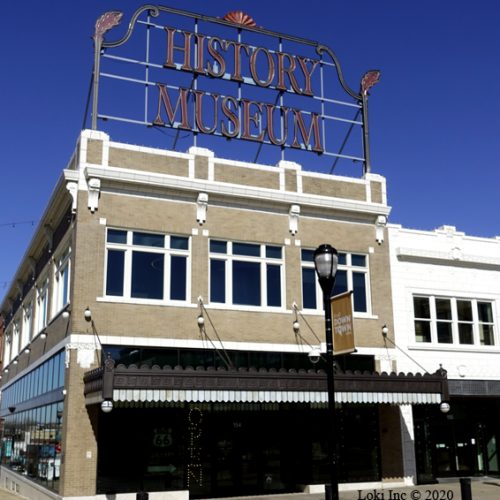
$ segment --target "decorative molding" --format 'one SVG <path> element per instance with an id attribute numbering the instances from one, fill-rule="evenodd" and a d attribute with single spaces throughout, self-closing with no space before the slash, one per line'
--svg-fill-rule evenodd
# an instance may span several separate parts
<path id="1" fill-rule="evenodd" d="M 101 180 L 96 178 L 90 178 L 88 181 L 88 207 L 93 214 L 98 208 L 99 200 L 101 185 Z"/>
<path id="2" fill-rule="evenodd" d="M 298 223 L 300 212 L 300 206 L 295 204 L 294 204 L 290 206 L 289 213 L 289 231 L 294 237 L 298 230 Z"/>
<path id="3" fill-rule="evenodd" d="M 218 197 L 222 196 L 239 199 L 244 198 L 249 201 L 258 200 L 260 207 L 270 202 L 274 208 L 277 204 L 289 207 L 292 204 L 297 204 L 302 207 L 311 207 L 322 210 L 333 210 L 337 213 L 345 212 L 351 214 L 354 210 L 359 218 L 363 217 L 368 221 L 372 222 L 374 217 L 381 215 L 389 215 L 390 207 L 354 200 L 302 193 L 301 180 L 301 175 L 297 176 L 298 186 L 298 192 L 281 192 L 271 189 L 217 182 L 208 182 L 204 180 L 137 171 L 133 172 L 115 167 L 109 167 L 105 168 L 93 165 L 84 167 L 84 175 L 88 178 L 97 178 L 105 180 L 107 184 L 117 183 L 121 185 L 150 186 L 157 188 L 172 188 L 178 191 L 204 192 Z M 308 173 L 307 177 L 312 177 L 316 179 L 329 178 L 326 174 Z M 363 185 L 366 181 L 348 178 L 350 183 Z M 223 160 L 217 160 L 217 163 L 226 164 Z"/>
<path id="4" fill-rule="evenodd" d="M 206 217 L 208 205 L 208 194 L 203 192 L 198 194 L 197 201 L 197 213 L 196 217 L 199 224 L 201 227 L 206 221 Z"/>
<path id="5" fill-rule="evenodd" d="M 78 184 L 75 182 L 67 182 L 66 187 L 72 198 L 72 214 L 75 214 L 77 210 L 77 200 Z"/>
<path id="6" fill-rule="evenodd" d="M 29 266 L 32 274 L 31 279 L 33 281 L 35 280 L 36 272 L 36 261 L 32 256 L 28 256 L 27 261 L 27 263 Z"/>
<path id="7" fill-rule="evenodd" d="M 95 353 L 98 349 L 95 344 L 87 343 L 70 343 L 65 345 L 65 365 L 68 369 L 70 365 L 70 350 L 77 350 L 77 361 L 78 365 L 82 368 L 90 368 L 95 362 Z"/>
<path id="8" fill-rule="evenodd" d="M 384 215 L 378 215 L 375 224 L 375 239 L 378 245 L 381 245 L 384 241 L 384 229 L 386 228 L 387 224 L 387 217 Z"/>
<path id="9" fill-rule="evenodd" d="M 53 231 L 52 227 L 48 224 L 46 224 L 43 229 L 44 233 L 48 246 L 49 253 L 51 253 L 53 248 Z"/>

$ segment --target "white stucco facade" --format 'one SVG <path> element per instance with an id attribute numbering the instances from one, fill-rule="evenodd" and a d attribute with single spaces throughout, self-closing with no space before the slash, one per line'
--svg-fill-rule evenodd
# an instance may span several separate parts
<path id="1" fill-rule="evenodd" d="M 432 231 L 423 231 L 403 228 L 398 225 L 388 225 L 389 234 L 395 333 L 396 345 L 410 355 L 398 354 L 398 371 L 409 372 L 422 371 L 422 367 L 429 372 L 435 372 L 441 364 L 448 372 L 448 379 L 469 380 L 500 380 L 500 338 L 499 334 L 500 308 L 500 238 L 481 238 L 468 236 L 451 226 L 444 226 Z M 432 303 L 436 299 L 450 299 L 453 311 L 452 328 L 454 340 L 450 343 L 438 342 L 434 329 L 431 342 L 417 341 L 415 330 L 414 296 L 429 297 Z M 465 344 L 459 336 L 456 305 L 457 301 L 471 302 L 473 309 L 478 303 L 491 305 L 493 323 L 491 345 L 484 345 L 479 334 L 480 323 L 475 310 L 473 321 L 473 344 Z"/>

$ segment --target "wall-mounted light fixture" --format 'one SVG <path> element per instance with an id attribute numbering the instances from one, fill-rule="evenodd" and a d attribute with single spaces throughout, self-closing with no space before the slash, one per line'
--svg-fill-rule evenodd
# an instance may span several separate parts
<path id="1" fill-rule="evenodd" d="M 318 363 L 321 358 L 321 353 L 319 348 L 313 347 L 309 353 L 308 354 L 309 359 L 311 363 L 315 364 Z"/>
<path id="2" fill-rule="evenodd" d="M 84 317 L 87 322 L 90 322 L 92 319 L 92 315 L 91 311 L 89 307 L 87 307 L 84 312 Z"/>

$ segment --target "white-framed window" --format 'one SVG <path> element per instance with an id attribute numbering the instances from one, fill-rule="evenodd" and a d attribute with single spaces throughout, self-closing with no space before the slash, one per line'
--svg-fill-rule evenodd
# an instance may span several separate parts
<path id="1" fill-rule="evenodd" d="M 13 321 L 11 341 L 11 359 L 15 358 L 18 355 L 19 351 L 20 333 L 20 329 L 19 320 L 17 319 Z"/>
<path id="2" fill-rule="evenodd" d="M 52 310 L 54 315 L 64 308 L 69 303 L 70 293 L 70 278 L 71 250 L 68 246 L 55 260 L 54 282 L 53 287 L 53 306 Z"/>
<path id="3" fill-rule="evenodd" d="M 104 292 L 106 297 L 120 297 L 128 299 L 154 301 L 186 301 L 190 299 L 190 274 L 189 270 L 190 244 L 190 238 L 185 236 L 168 235 L 146 232 L 108 228 L 106 238 L 106 274 Z"/>
<path id="4" fill-rule="evenodd" d="M 365 254 L 338 252 L 338 267 L 335 279 L 335 283 L 332 296 L 351 290 L 352 290 L 353 312 L 361 314 L 371 314 L 371 307 L 369 287 L 369 277 L 368 256 Z M 323 310 L 323 294 L 316 275 L 313 258 L 314 250 L 306 249 L 301 249 L 301 256 L 302 284 L 302 299 L 303 309 Z"/>
<path id="5" fill-rule="evenodd" d="M 485 300 L 449 297 L 414 295 L 413 300 L 415 336 L 416 343 L 425 343 L 471 345 L 492 346 L 496 344 L 495 337 L 495 327 L 493 313 L 493 302 Z"/>
<path id="6" fill-rule="evenodd" d="M 37 288 L 36 311 L 36 331 L 37 333 L 44 329 L 47 326 L 49 318 L 48 315 L 48 296 L 49 282 L 47 278 L 41 282 L 41 283 Z"/>
<path id="7" fill-rule="evenodd" d="M 247 306 L 277 308 L 282 308 L 284 303 L 284 272 L 283 247 L 276 245 L 262 244 L 243 242 L 234 242 L 214 239 L 209 241 L 210 275 L 210 302 L 236 306 Z"/>
<path id="8" fill-rule="evenodd" d="M 21 335 L 21 348 L 24 348 L 29 342 L 32 337 L 33 333 L 33 303 L 30 299 L 23 307 L 23 317 Z"/>
<path id="9" fill-rule="evenodd" d="M 4 352 L 3 363 L 3 367 L 7 366 L 10 362 L 11 358 L 12 335 L 12 333 L 11 332 L 5 334 Z"/>

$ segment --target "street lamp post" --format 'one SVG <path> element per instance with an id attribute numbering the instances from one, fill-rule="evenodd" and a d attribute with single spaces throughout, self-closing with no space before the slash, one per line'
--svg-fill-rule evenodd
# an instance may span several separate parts
<path id="1" fill-rule="evenodd" d="M 326 353 L 327 386 L 328 400 L 328 413 L 327 417 L 328 427 L 328 458 L 329 466 L 330 484 L 325 485 L 325 500 L 338 500 L 337 454 L 334 424 L 335 410 L 334 375 L 333 339 L 332 330 L 332 316 L 331 312 L 330 299 L 334 286 L 338 263 L 338 257 L 337 250 L 328 244 L 322 244 L 314 251 L 314 260 L 315 268 L 323 294 L 325 317 Z"/>

